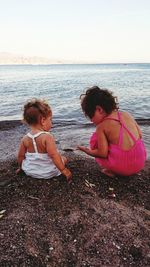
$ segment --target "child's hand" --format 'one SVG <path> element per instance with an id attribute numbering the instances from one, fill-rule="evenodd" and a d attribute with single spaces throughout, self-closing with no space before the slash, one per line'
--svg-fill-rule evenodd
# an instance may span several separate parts
<path id="1" fill-rule="evenodd" d="M 68 182 L 70 183 L 72 180 L 72 174 L 69 169 L 65 168 L 62 172 L 62 174 L 66 177 Z"/>
<path id="2" fill-rule="evenodd" d="M 16 171 L 16 173 L 17 175 L 21 173 L 22 170 L 20 169 L 22 168 L 18 168 Z"/>
<path id="3" fill-rule="evenodd" d="M 89 155 L 90 155 L 90 149 L 86 147 L 82 146 L 78 146 L 78 149 Z"/>

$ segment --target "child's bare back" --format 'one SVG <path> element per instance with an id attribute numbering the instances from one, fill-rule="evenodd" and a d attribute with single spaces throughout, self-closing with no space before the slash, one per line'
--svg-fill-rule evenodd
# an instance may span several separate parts
<path id="1" fill-rule="evenodd" d="M 118 144 L 119 140 L 119 135 L 121 126 L 120 122 L 113 120 L 107 120 L 109 119 L 105 120 L 96 128 L 101 127 L 105 133 L 107 137 L 109 145 L 110 144 Z M 121 115 L 122 121 L 130 131 L 135 137 L 137 140 L 142 137 L 141 131 L 139 127 L 134 119 L 129 113 L 122 111 L 121 110 Z M 130 135 L 125 131 L 123 133 L 123 139 L 122 148 L 125 150 L 129 150 L 134 144 L 134 142 Z M 115 112 L 112 112 L 109 116 L 109 118 L 115 118 L 117 121 L 118 117 L 116 110 Z"/>

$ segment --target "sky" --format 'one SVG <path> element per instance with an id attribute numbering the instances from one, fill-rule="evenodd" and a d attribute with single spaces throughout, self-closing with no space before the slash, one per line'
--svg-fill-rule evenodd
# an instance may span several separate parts
<path id="1" fill-rule="evenodd" d="M 76 62 L 99 63 L 142 62 L 150 62 L 150 0 L 0 0 L 0 52 L 6 52 L 30 56 L 40 56 L 52 59 Z"/>

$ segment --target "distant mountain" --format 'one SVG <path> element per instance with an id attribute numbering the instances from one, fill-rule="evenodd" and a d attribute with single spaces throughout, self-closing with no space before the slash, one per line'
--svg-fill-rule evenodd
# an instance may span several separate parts
<path id="1" fill-rule="evenodd" d="M 62 62 L 58 60 L 52 60 L 47 58 L 35 56 L 30 57 L 26 56 L 20 55 L 4 52 L 0 52 L 0 65 L 4 65 L 7 64 L 5 65 L 9 64 L 7 65 L 14 64 L 61 64 Z"/>

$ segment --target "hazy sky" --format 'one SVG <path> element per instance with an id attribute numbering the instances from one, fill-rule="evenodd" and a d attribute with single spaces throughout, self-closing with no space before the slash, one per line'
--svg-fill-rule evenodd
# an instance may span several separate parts
<path id="1" fill-rule="evenodd" d="M 150 0 L 0 0 L 0 52 L 8 52 L 32 56 L 30 55 L 42 56 L 54 59 L 93 62 L 150 62 Z"/>

